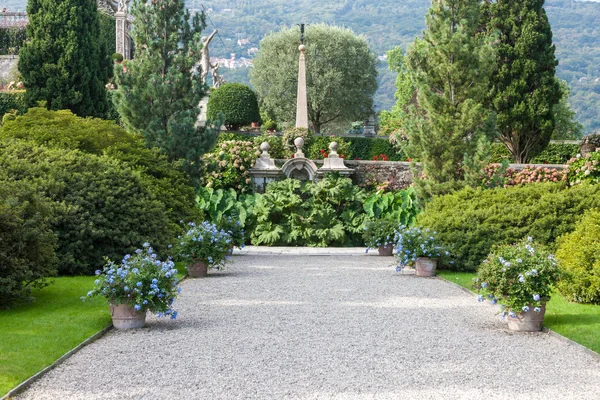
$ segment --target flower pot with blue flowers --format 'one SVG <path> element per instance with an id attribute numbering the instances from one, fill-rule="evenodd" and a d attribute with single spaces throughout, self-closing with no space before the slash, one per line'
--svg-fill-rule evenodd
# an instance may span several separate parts
<path id="1" fill-rule="evenodd" d="M 507 319 L 509 329 L 520 331 L 541 331 L 546 303 L 550 298 L 553 288 L 559 279 L 560 273 L 556 260 L 543 245 L 537 244 L 530 237 L 512 245 L 504 245 L 495 247 L 479 267 L 475 287 L 479 292 L 479 302 L 487 298 L 495 304 L 500 304 L 502 308 L 501 317 Z"/>
<path id="2" fill-rule="evenodd" d="M 178 237 L 179 242 L 176 248 L 179 258 L 187 263 L 188 275 L 191 277 L 206 277 L 209 269 L 222 269 L 231 252 L 230 247 L 232 241 L 231 236 L 226 231 L 207 221 L 198 224 L 191 222 L 189 223 L 185 234 Z"/>
<path id="3" fill-rule="evenodd" d="M 395 220 L 389 219 L 377 219 L 366 222 L 364 230 L 363 238 L 367 247 L 367 253 L 369 249 L 378 249 L 379 256 L 392 256 L 393 252 L 393 244 L 398 224 Z"/>
<path id="4" fill-rule="evenodd" d="M 109 260 L 102 270 L 95 271 L 98 278 L 95 282 L 95 287 L 86 296 L 91 297 L 100 295 L 108 298 L 114 328 L 121 329 L 140 328 L 144 326 L 147 310 L 160 316 L 169 316 L 173 319 L 178 315 L 173 307 L 173 303 L 179 291 L 177 273 L 174 264 L 171 260 L 161 261 L 148 243 L 145 243 L 142 249 L 137 249 L 134 255 L 127 254 L 119 264 Z"/>
<path id="5" fill-rule="evenodd" d="M 232 251 L 234 247 L 243 248 L 245 240 L 245 233 L 242 224 L 239 219 L 234 218 L 230 216 L 223 216 L 223 217 L 217 226 L 229 234 L 231 241 L 228 248 Z"/>
<path id="6" fill-rule="evenodd" d="M 428 228 L 401 226 L 395 236 L 395 243 L 397 262 L 397 271 L 402 271 L 406 266 L 415 267 L 415 275 L 421 277 L 430 277 L 435 275 L 438 261 L 441 257 L 445 257 L 449 254 L 444 248 L 436 237 L 436 233 Z"/>

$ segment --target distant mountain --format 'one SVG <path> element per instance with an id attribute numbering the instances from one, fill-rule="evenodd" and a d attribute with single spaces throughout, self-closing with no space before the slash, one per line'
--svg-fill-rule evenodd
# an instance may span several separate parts
<path id="1" fill-rule="evenodd" d="M 366 36 L 373 51 L 379 56 L 383 56 L 387 50 L 399 45 L 406 50 L 416 36 L 420 35 L 425 25 L 424 17 L 430 4 L 428 0 L 211 0 L 186 0 L 190 9 L 200 10 L 204 8 L 207 12 L 207 31 L 218 27 L 220 35 L 211 43 L 210 50 L 213 57 L 230 58 L 233 52 L 238 60 L 243 57 L 251 59 L 264 34 L 295 24 L 324 22 L 348 27 Z M 572 89 L 571 104 L 588 132 L 600 130 L 600 1 L 547 0 L 545 6 L 553 31 L 553 37 L 559 62 L 557 73 L 559 77 L 566 80 Z M 380 64 L 379 88 L 375 100 L 378 110 L 390 108 L 393 103 L 394 84 L 395 76 L 386 69 L 386 63 L 382 60 Z M 227 81 L 247 82 L 248 67 L 235 69 L 220 68 Z M 26 2 L 22 0 L 4 0 L 9 11 L 24 10 Z"/>

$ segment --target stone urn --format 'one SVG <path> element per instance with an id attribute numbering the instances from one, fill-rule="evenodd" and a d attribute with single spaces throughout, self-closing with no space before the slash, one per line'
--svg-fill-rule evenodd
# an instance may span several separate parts
<path id="1" fill-rule="evenodd" d="M 208 274 L 208 263 L 205 261 L 199 260 L 195 260 L 192 264 L 188 266 L 188 273 L 189 277 L 195 278 L 198 277 L 206 277 Z"/>
<path id="2" fill-rule="evenodd" d="M 378 251 L 380 256 L 392 256 L 393 254 L 393 245 L 391 244 L 385 244 L 378 246 Z"/>
<path id="3" fill-rule="evenodd" d="M 130 329 L 141 328 L 145 326 L 146 315 L 146 311 L 144 310 L 137 311 L 132 307 L 127 304 L 121 304 L 117 305 L 110 302 L 110 309 L 113 325 L 116 329 Z"/>
<path id="4" fill-rule="evenodd" d="M 507 315 L 508 326 L 510 330 L 528 332 L 537 332 L 542 329 L 542 325 L 546 310 L 546 306 L 545 303 L 540 306 L 540 312 L 534 311 L 534 306 L 530 304 L 529 307 L 529 311 L 525 312 L 523 311 L 514 317 Z"/>
<path id="5" fill-rule="evenodd" d="M 435 275 L 437 264 L 437 259 L 433 258 L 423 257 L 418 257 L 415 262 L 416 266 L 416 276 L 423 277 L 431 277 Z"/>

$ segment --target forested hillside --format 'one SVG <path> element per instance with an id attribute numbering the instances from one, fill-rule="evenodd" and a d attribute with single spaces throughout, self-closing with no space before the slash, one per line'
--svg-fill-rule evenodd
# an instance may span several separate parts
<path id="1" fill-rule="evenodd" d="M 211 44 L 211 56 L 228 57 L 235 52 L 237 60 L 242 57 L 251 58 L 247 50 L 259 47 L 259 42 L 265 34 L 293 24 L 323 22 L 346 26 L 367 37 L 373 51 L 381 57 L 388 50 L 399 45 L 406 49 L 424 28 L 424 17 L 430 4 L 428 0 L 213 0 L 188 0 L 188 7 L 197 10 L 204 8 L 208 11 L 208 29 L 218 28 L 221 34 Z M 547 0 L 545 6 L 553 31 L 559 61 L 558 76 L 567 81 L 572 90 L 571 103 L 588 132 L 600 129 L 600 2 L 565 0 Z M 394 83 L 395 78 L 386 68 L 386 62 L 380 61 L 380 86 L 375 100 L 378 110 L 390 108 L 393 103 Z M 239 68 L 232 71 L 222 67 L 221 71 L 228 81 L 248 82 L 248 68 Z M 9 10 L 25 9 L 26 2 L 22 0 L 9 0 L 4 2 Z"/>

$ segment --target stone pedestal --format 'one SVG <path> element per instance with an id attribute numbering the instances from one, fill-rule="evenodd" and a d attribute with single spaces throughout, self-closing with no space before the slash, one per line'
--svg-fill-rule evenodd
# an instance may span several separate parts
<path id="1" fill-rule="evenodd" d="M 343 176 L 349 176 L 354 173 L 354 169 L 347 168 L 344 163 L 344 159 L 340 157 L 337 152 L 338 146 L 337 142 L 332 142 L 329 146 L 330 152 L 327 158 L 325 158 L 323 162 L 323 166 L 318 170 L 318 175 L 322 176 L 327 173 L 336 172 Z"/>
<path id="2" fill-rule="evenodd" d="M 268 183 L 282 179 L 284 175 L 280 169 L 276 167 L 274 161 L 270 156 L 268 152 L 270 146 L 267 142 L 263 142 L 260 147 L 262 153 L 256 161 L 254 166 L 248 171 L 252 177 L 254 186 L 254 191 L 258 193 L 264 193 L 265 190 Z"/>

